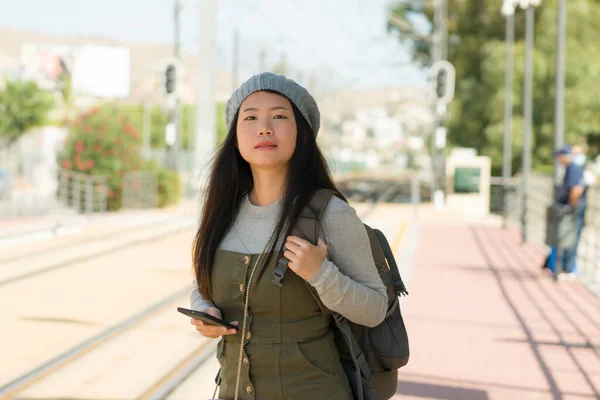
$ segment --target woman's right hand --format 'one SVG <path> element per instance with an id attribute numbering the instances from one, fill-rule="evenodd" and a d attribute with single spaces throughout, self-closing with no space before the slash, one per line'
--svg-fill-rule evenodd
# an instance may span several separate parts
<path id="1" fill-rule="evenodd" d="M 191 319 L 191 324 L 195 326 L 197 331 L 204 336 L 210 338 L 217 338 L 223 335 L 228 335 L 235 334 L 236 330 L 232 329 L 228 329 L 224 327 L 215 325 L 211 325 L 203 322 L 199 320 Z M 211 307 L 202 311 L 213 316 L 219 319 L 222 319 L 222 315 L 220 309 Z M 234 325 L 238 325 L 238 321 L 233 321 L 232 324 Z"/>

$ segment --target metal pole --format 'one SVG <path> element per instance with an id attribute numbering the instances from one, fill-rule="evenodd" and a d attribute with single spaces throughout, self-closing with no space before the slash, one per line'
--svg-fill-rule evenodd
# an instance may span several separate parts
<path id="1" fill-rule="evenodd" d="M 199 24 L 198 35 L 199 47 L 198 58 L 196 106 L 196 128 L 194 144 L 194 172 L 196 188 L 200 194 L 204 192 L 208 176 L 206 166 L 216 146 L 216 121 L 215 98 L 215 76 L 216 62 L 217 0 L 201 0 L 199 4 Z M 200 203 L 198 210 L 199 216 L 202 208 Z"/>
<path id="2" fill-rule="evenodd" d="M 440 146 L 436 142 L 436 133 L 439 127 L 443 127 L 445 122 L 445 112 L 438 109 L 438 105 L 434 103 L 434 111 L 436 116 L 434 130 L 432 134 L 432 162 L 434 198 L 434 204 L 436 208 L 443 208 L 444 202 L 443 184 L 444 179 L 443 174 L 444 174 L 443 157 Z M 447 0 L 435 0 L 434 4 L 435 8 L 435 25 L 433 62 L 447 59 Z"/>
<path id="3" fill-rule="evenodd" d="M 567 7 L 566 0 L 558 0 L 558 6 L 557 29 L 557 45 L 556 68 L 556 88 L 555 111 L 555 123 L 554 142 L 555 150 L 564 144 L 564 127 L 565 123 L 564 119 L 565 109 L 565 52 L 566 22 Z M 553 178 L 554 186 L 560 185 L 560 174 L 561 166 L 558 160 L 554 160 Z"/>
<path id="4" fill-rule="evenodd" d="M 447 41 L 448 34 L 447 30 L 448 12 L 448 7 L 447 0 L 440 0 L 439 10 L 439 14 L 440 33 L 439 31 L 440 37 L 440 57 L 443 61 L 448 59 L 447 52 L 448 54 Z"/>
<path id="5" fill-rule="evenodd" d="M 531 157 L 532 113 L 533 104 L 532 93 L 533 67 L 533 59 L 532 55 L 534 42 L 534 19 L 535 15 L 534 7 L 530 5 L 526 11 L 526 45 L 525 68 L 524 95 L 524 127 L 523 150 L 522 183 L 523 189 L 522 194 L 523 198 L 522 205 L 522 240 L 524 244 L 527 240 L 528 189 L 531 170 Z"/>
<path id="6" fill-rule="evenodd" d="M 231 91 L 233 92 L 237 88 L 238 84 L 238 80 L 239 58 L 239 42 L 240 38 L 238 28 L 234 32 L 233 54 L 232 73 L 232 87 Z"/>
<path id="7" fill-rule="evenodd" d="M 437 98 L 435 94 L 433 94 L 432 110 L 434 117 L 434 121 L 430 138 L 431 170 L 431 188 L 432 194 L 431 199 L 433 204 L 435 201 L 435 194 L 437 190 L 436 167 L 436 156 L 437 154 L 435 142 L 435 133 L 438 125 Z M 441 0 L 434 0 L 433 4 L 434 6 L 434 21 L 432 37 L 432 44 L 431 63 L 432 65 L 441 59 L 441 40 L 440 30 L 441 26 L 440 22 L 441 10 Z M 435 79 L 431 75 L 430 79 Z"/>
<path id="8" fill-rule="evenodd" d="M 85 209 L 87 214 L 89 214 L 93 213 L 94 207 L 94 183 L 92 178 L 88 178 L 85 182 L 86 193 L 85 194 Z"/>
<path id="9" fill-rule="evenodd" d="M 260 51 L 259 56 L 259 73 L 265 72 L 267 67 L 266 66 L 266 61 L 267 53 L 266 48 L 263 47 Z"/>
<path id="10" fill-rule="evenodd" d="M 101 187 L 100 196 L 100 211 L 105 213 L 108 209 L 108 188 L 106 180 L 106 178 L 102 178 L 100 182 Z"/>
<path id="11" fill-rule="evenodd" d="M 413 207 L 413 214 L 414 218 L 418 218 L 418 211 L 421 200 L 420 195 L 420 183 L 418 174 L 414 174 L 411 180 L 411 200 Z"/>
<path id="12" fill-rule="evenodd" d="M 149 159 L 151 150 L 151 125 L 150 102 L 148 97 L 145 97 L 143 101 L 143 129 L 142 133 L 143 137 L 143 155 L 144 159 Z"/>
<path id="13" fill-rule="evenodd" d="M 441 40 L 441 33 L 442 23 L 441 21 L 443 13 L 442 10 L 442 0 L 434 0 L 434 24 L 432 38 L 432 64 L 442 59 Z"/>
<path id="14" fill-rule="evenodd" d="M 507 227 L 508 213 L 508 184 L 512 174 L 512 115 L 513 101 L 512 97 L 513 85 L 514 53 L 513 51 L 514 43 L 514 14 L 510 14 L 506 16 L 506 49 L 505 72 L 505 96 L 504 119 L 504 132 L 503 155 L 503 209 L 504 219 L 503 224 L 505 229 Z"/>
<path id="15" fill-rule="evenodd" d="M 180 0 L 174 0 L 174 35 L 173 54 L 176 61 L 176 81 L 175 86 L 173 108 L 170 112 L 169 117 L 175 128 L 175 142 L 172 147 L 172 155 L 173 167 L 175 171 L 179 171 L 179 156 L 182 139 L 181 141 L 180 110 L 179 88 L 183 82 L 179 82 L 180 78 L 182 75 L 180 70 L 181 66 L 180 59 L 180 18 L 181 4 Z"/>
<path id="16" fill-rule="evenodd" d="M 73 189 L 73 193 L 72 197 L 73 201 L 73 206 L 77 212 L 78 214 L 82 211 L 80 198 L 81 200 L 81 178 L 79 175 L 75 175 L 74 178 Z"/>

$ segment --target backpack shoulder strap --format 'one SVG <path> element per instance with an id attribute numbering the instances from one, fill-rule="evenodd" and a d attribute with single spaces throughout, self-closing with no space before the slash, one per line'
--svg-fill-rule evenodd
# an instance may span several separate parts
<path id="1" fill-rule="evenodd" d="M 303 209 L 293 230 L 294 234 L 303 238 L 316 245 L 318 241 L 320 228 L 320 222 L 330 200 L 336 193 L 333 189 L 320 188 L 315 191 L 306 207 Z M 273 273 L 273 284 L 282 287 L 283 285 L 282 281 L 287 269 L 287 265 L 288 261 L 285 257 L 281 257 Z"/>
<path id="2" fill-rule="evenodd" d="M 385 236 L 381 231 L 377 229 L 373 229 L 374 232 L 377 238 L 389 267 L 391 274 L 393 286 L 395 291 L 396 295 L 405 296 L 409 294 L 401 278 L 398 267 L 396 262 L 391 248 Z"/>
<path id="3" fill-rule="evenodd" d="M 321 222 L 329 202 L 336 192 L 330 189 L 321 188 L 314 193 L 304 211 L 300 216 L 296 224 L 296 233 L 303 237 L 314 245 L 316 245 L 318 241 Z"/>

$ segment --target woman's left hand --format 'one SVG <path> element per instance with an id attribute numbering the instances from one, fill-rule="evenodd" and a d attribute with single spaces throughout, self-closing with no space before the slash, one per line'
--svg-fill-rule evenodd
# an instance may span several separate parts
<path id="1" fill-rule="evenodd" d="M 327 244 L 320 238 L 316 247 L 309 242 L 296 236 L 289 236 L 286 241 L 285 246 L 286 250 L 283 255 L 289 260 L 288 267 L 292 270 L 299 276 L 306 281 L 312 280 L 320 268 L 327 255 Z"/>

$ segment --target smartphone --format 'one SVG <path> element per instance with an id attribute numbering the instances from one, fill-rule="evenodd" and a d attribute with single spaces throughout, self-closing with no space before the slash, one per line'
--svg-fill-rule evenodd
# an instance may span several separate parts
<path id="1" fill-rule="evenodd" d="M 226 327 L 228 329 L 234 329 L 237 333 L 238 327 L 227 322 L 221 319 L 219 319 L 209 314 L 202 312 L 194 310 L 186 309 L 178 306 L 177 311 L 196 320 L 200 320 L 207 324 Z"/>

